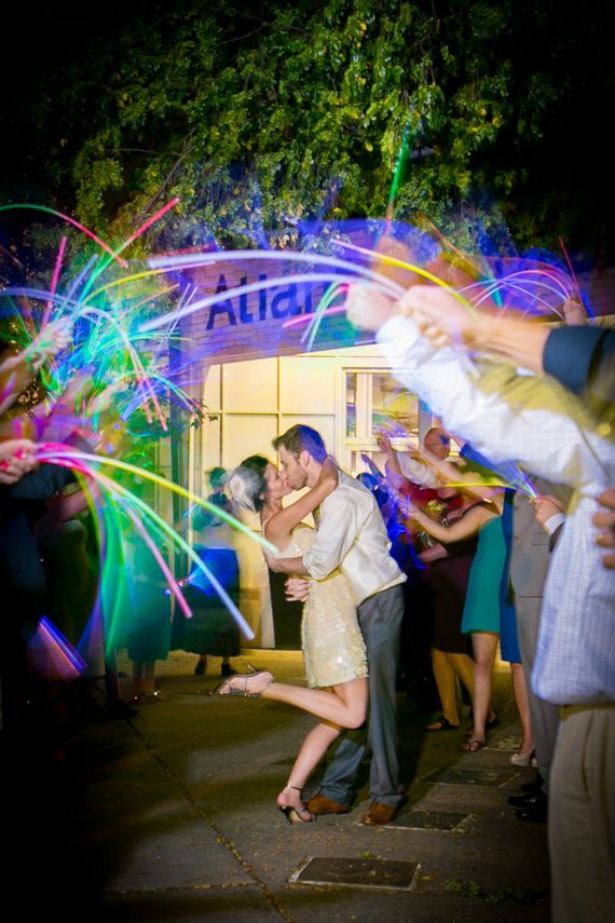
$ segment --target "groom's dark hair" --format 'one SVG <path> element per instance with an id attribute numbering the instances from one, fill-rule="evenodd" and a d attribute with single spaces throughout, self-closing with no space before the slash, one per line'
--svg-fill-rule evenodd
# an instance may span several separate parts
<path id="1" fill-rule="evenodd" d="M 317 431 L 306 425 L 298 424 L 288 429 L 286 432 L 275 438 L 272 442 L 273 447 L 277 452 L 281 446 L 297 458 L 301 452 L 305 450 L 318 462 L 322 464 L 325 460 L 327 456 L 327 451 L 323 440 L 321 436 Z"/>

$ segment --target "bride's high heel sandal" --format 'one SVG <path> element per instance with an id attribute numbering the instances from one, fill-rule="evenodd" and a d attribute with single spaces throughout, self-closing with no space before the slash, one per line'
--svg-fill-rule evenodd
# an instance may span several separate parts
<path id="1" fill-rule="evenodd" d="M 270 672 L 263 670 L 256 671 L 249 667 L 250 671 L 248 674 L 236 674 L 228 678 L 216 688 L 215 694 L 222 696 L 228 695 L 258 698 L 266 688 L 268 688 L 274 681 L 274 677 Z M 256 684 L 257 688 L 250 689 L 249 682 L 257 680 Z"/>
<path id="2" fill-rule="evenodd" d="M 278 808 L 285 816 L 289 823 L 293 823 L 298 821 L 303 822 L 312 822 L 316 820 L 316 816 L 307 810 L 301 801 L 301 807 L 297 808 L 290 805 L 278 804 Z M 287 783 L 284 790 L 291 789 L 301 793 L 302 789 Z"/>

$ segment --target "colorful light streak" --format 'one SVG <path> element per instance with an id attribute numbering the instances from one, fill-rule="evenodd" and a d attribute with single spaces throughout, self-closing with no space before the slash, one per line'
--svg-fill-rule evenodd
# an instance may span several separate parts
<path id="1" fill-rule="evenodd" d="M 56 210 L 49 207 L 24 203 L 17 203 L 15 204 L 0 206 L 0 212 L 19 209 L 34 210 L 50 214 L 61 219 L 74 227 L 91 239 L 124 269 L 128 265 L 125 261 L 120 259 L 114 252 L 111 247 L 86 227 L 80 223 L 66 215 Z"/>
<path id="2" fill-rule="evenodd" d="M 105 465 L 139 476 L 180 495 L 193 504 L 198 505 L 224 520 L 230 525 L 242 532 L 271 553 L 277 553 L 277 547 L 216 505 L 200 498 L 178 485 L 154 473 L 121 460 L 67 449 L 64 445 L 42 444 L 37 455 L 40 461 L 69 467 L 83 477 L 90 480 L 119 502 L 123 510 L 144 539 L 162 570 L 184 614 L 189 617 L 191 613 L 182 595 L 178 584 L 160 555 L 143 524 L 142 518 L 152 523 L 158 533 L 165 536 L 171 545 L 184 552 L 212 585 L 246 637 L 253 640 L 254 633 L 224 588 L 195 551 L 168 523 L 134 493 L 102 473 L 99 467 Z"/>
<path id="3" fill-rule="evenodd" d="M 28 643 L 28 657 L 31 667 L 35 675 L 50 679 L 67 681 L 77 679 L 87 667 L 87 662 L 52 622 L 44 615 L 39 621 L 35 634 Z"/>
<path id="4" fill-rule="evenodd" d="M 66 238 L 62 238 L 49 291 L 21 286 L 10 287 L 2 293 L 3 298 L 24 297 L 44 305 L 41 328 L 53 317 L 73 317 L 86 335 L 53 364 L 53 372 L 47 383 L 50 389 L 47 410 L 66 401 L 70 389 L 76 412 L 66 418 L 65 429 L 70 424 L 87 434 L 89 426 L 98 431 L 102 415 L 106 412 L 114 429 L 121 431 L 121 421 L 129 421 L 135 408 L 144 407 L 146 420 L 158 419 L 162 433 L 169 430 L 157 394 L 164 389 L 186 408 L 194 412 L 194 403 L 168 375 L 159 374 L 152 363 L 151 348 L 155 341 L 134 329 L 145 308 L 175 288 L 167 286 L 128 302 L 121 300 L 134 284 L 153 279 L 161 273 L 154 270 L 137 273 L 94 287 L 94 283 L 106 266 L 98 259 L 90 260 L 87 267 L 68 287 L 69 296 L 57 290 L 65 252 Z M 100 467 L 106 465 L 175 492 L 194 505 L 201 505 L 273 553 L 277 549 L 230 515 L 152 472 L 119 459 L 74 451 L 63 444 L 47 444 L 40 446 L 39 460 L 72 468 L 88 492 L 88 484 L 93 482 L 106 499 L 102 504 L 89 497 L 88 504 L 101 533 L 100 547 L 112 552 L 110 560 L 104 553 L 101 592 L 106 599 L 106 619 L 114 608 L 108 601 L 112 595 L 108 590 L 114 554 L 121 551 L 123 541 L 118 516 L 123 516 L 151 552 L 184 615 L 190 617 L 190 608 L 152 536 L 162 536 L 166 544 L 185 554 L 213 587 L 245 636 L 252 640 L 254 633 L 224 588 L 190 546 L 152 508 L 126 487 L 104 474 Z M 90 390 L 94 395 L 87 403 L 81 386 L 74 388 L 75 376 L 82 377 L 85 368 L 91 377 Z M 176 203 L 175 199 L 133 234 L 120 249 L 124 249 L 158 218 Z M 111 649 L 120 632 L 112 625 L 105 630 L 105 643 Z M 123 385 L 130 389 L 129 402 L 122 412 L 120 391 Z M 127 265 L 99 241 L 110 257 L 106 262 Z M 141 339 L 150 354 L 145 359 L 136 348 Z M 168 337 L 158 336 L 160 352 L 168 345 Z M 32 335 L 21 321 L 25 338 Z M 103 406 L 113 398 L 116 406 Z M 116 303 L 109 300 L 116 295 L 121 297 Z M 41 209 L 65 218 L 51 209 Z M 99 242 L 95 235 L 88 233 L 89 238 Z M 111 453 L 116 447 L 110 444 L 107 448 Z M 70 222 L 85 232 L 76 222 Z"/>
<path id="5" fill-rule="evenodd" d="M 54 268 L 50 289 L 50 293 L 52 297 L 56 290 L 66 248 L 67 239 L 64 235 L 61 240 L 55 267 Z M 52 309 L 53 301 L 51 297 L 47 303 L 41 324 L 41 328 L 47 324 Z"/>
<path id="6" fill-rule="evenodd" d="M 70 316 L 84 333 L 74 348 L 58 358 L 47 383 L 53 400 L 61 400 L 67 385 L 86 368 L 91 370 L 93 398 L 88 402 L 75 398 L 76 416 L 83 416 L 84 427 L 99 430 L 106 414 L 120 436 L 125 434 L 136 409 L 142 408 L 148 425 L 157 420 L 163 433 L 169 431 L 159 395 L 171 396 L 184 408 L 194 412 L 194 405 L 166 366 L 164 353 L 179 321 L 233 295 L 246 295 L 290 283 L 328 286 L 315 311 L 283 322 L 284 327 L 308 324 L 302 338 L 308 351 L 314 347 L 323 318 L 346 310 L 337 304 L 351 284 L 360 282 L 397 300 L 406 289 L 373 267 L 379 266 L 400 268 L 447 289 L 471 312 L 487 301 L 498 303 L 502 311 L 557 313 L 551 301 L 566 298 L 579 284 L 557 268 L 535 268 L 535 260 L 516 259 L 514 271 L 481 269 L 446 240 L 443 244 L 472 269 L 475 281 L 457 290 L 424 267 L 343 238 L 343 228 L 331 222 L 319 237 L 311 234 L 309 251 L 269 249 L 172 254 L 148 259 L 148 269 L 95 284 L 113 262 L 124 269 L 129 265 L 118 256 L 147 229 L 178 202 L 173 199 L 114 250 L 78 223 L 51 209 L 25 205 L 0 208 L 38 208 L 69 222 L 98 244 L 107 256 L 94 256 L 62 293 L 58 290 L 65 253 L 66 238 L 62 238 L 49 291 L 16 285 L 0 293 L 3 298 L 25 298 L 43 303 L 42 326 L 54 316 Z M 75 452 L 64 445 L 43 445 L 40 460 L 72 467 L 81 479 L 95 484 L 112 503 L 92 503 L 91 509 L 104 524 L 101 546 L 110 568 L 122 546 L 121 513 L 150 550 L 186 618 L 191 614 L 179 586 L 149 532 L 164 539 L 167 546 L 185 553 L 216 590 L 247 638 L 255 635 L 226 592 L 189 544 L 140 498 L 100 470 L 104 465 L 150 482 L 210 511 L 272 552 L 275 548 L 234 517 L 155 473 L 111 456 Z M 177 283 L 158 285 L 144 293 L 137 286 L 154 282 L 165 273 L 230 262 L 251 263 L 258 260 L 281 264 L 293 270 L 259 282 L 241 285 L 198 299 L 195 287 L 183 288 Z M 145 310 L 176 294 L 177 307 L 156 317 L 144 317 Z M 509 483 L 532 496 L 537 495 L 529 479 L 518 470 Z M 184 356 L 181 372 L 204 357 L 195 352 Z M 346 258 L 315 252 L 319 243 L 342 252 Z M 110 570 L 105 571 L 103 592 L 110 598 Z M 401 171 L 406 136 L 397 162 L 396 175 Z M 108 644 L 120 635 L 112 628 Z M 111 454 L 118 448 L 111 442 L 106 448 Z M 396 190 L 394 177 L 391 201 Z"/>
<path id="7" fill-rule="evenodd" d="M 385 215 L 388 225 L 392 221 L 394 213 L 394 206 L 397 193 L 401 180 L 402 172 L 406 161 L 409 143 L 411 124 L 409 119 L 403 129 L 401 144 L 396 162 Z"/>
<path id="8" fill-rule="evenodd" d="M 225 252 L 222 260 L 251 262 L 255 260 L 317 264 L 331 269 L 344 270 L 347 274 L 320 272 L 292 276 L 281 275 L 257 282 L 236 286 L 232 290 L 235 295 L 248 294 L 290 283 L 318 283 L 350 284 L 359 280 L 370 281 L 378 285 L 393 297 L 400 298 L 404 290 L 390 280 L 368 268 L 338 258 L 295 251 L 241 250 Z M 228 297 L 228 290 L 207 296 L 161 316 L 142 323 L 139 327 L 140 332 L 147 332 L 165 327 L 221 301 Z M 221 261 L 220 253 L 207 252 L 202 254 L 181 254 L 176 257 L 168 256 L 150 259 L 148 263 L 153 269 L 163 270 L 192 269 Z"/>

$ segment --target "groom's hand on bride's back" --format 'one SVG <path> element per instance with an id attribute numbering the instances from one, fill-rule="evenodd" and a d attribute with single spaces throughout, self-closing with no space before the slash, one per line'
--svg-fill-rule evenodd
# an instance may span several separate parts
<path id="1" fill-rule="evenodd" d="M 310 591 L 310 581 L 304 578 L 298 577 L 289 577 L 285 584 L 285 593 L 286 599 L 290 602 L 304 602 L 308 599 Z"/>

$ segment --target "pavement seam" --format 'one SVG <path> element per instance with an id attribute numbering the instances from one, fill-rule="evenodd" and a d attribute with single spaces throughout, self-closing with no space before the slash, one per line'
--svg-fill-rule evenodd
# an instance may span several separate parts
<path id="1" fill-rule="evenodd" d="M 209 812 L 198 802 L 193 797 L 189 790 L 179 777 L 172 770 L 132 721 L 129 723 L 135 734 L 141 741 L 148 754 L 154 759 L 166 776 L 170 779 L 186 800 L 215 833 L 217 839 L 227 850 L 238 864 L 260 889 L 269 905 L 275 910 L 286 923 L 297 923 L 296 918 L 289 913 L 270 890 L 266 882 L 261 879 L 250 864 L 243 857 L 235 844 L 221 830 Z"/>

